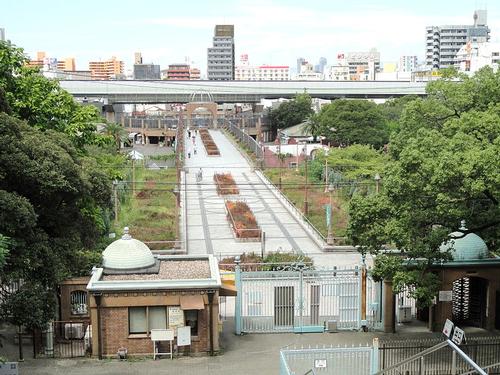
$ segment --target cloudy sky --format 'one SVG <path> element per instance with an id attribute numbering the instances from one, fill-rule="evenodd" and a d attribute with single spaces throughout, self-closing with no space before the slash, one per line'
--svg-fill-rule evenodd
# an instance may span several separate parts
<path id="1" fill-rule="evenodd" d="M 303 57 L 315 64 L 322 55 L 332 62 L 339 52 L 361 51 L 376 47 L 381 53 L 381 61 L 397 61 L 400 55 L 413 54 L 423 58 L 425 26 L 449 24 L 471 24 L 474 8 L 487 8 L 492 41 L 500 41 L 500 2 L 471 0 L 352 0 L 348 1 L 332 0 L 299 1 L 293 0 L 254 0 L 250 1 L 202 0 L 181 1 L 177 0 L 140 1 L 122 0 L 61 0 L 39 1 L 18 0 L 2 2 L 0 13 L 0 27 L 6 28 L 6 37 L 33 57 L 39 51 L 46 51 L 50 57 L 76 57 L 77 69 L 88 69 L 89 60 L 105 60 L 114 55 L 125 61 L 127 70 L 132 67 L 134 52 L 141 51 L 145 62 L 153 62 L 165 68 L 169 63 L 184 62 L 187 58 L 206 73 L 206 49 L 210 46 L 215 23 L 235 24 L 236 61 L 242 53 L 248 53 L 251 65 L 267 64 L 296 66 L 296 58 Z"/>

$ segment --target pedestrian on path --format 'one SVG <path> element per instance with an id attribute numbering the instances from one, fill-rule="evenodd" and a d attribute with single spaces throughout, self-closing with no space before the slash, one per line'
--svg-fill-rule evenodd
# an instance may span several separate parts
<path id="1" fill-rule="evenodd" d="M 197 153 L 197 148 L 198 147 L 194 146 L 194 155 L 198 154 Z"/>
<path id="2" fill-rule="evenodd" d="M 188 130 L 188 137 L 191 138 L 191 130 Z"/>
<path id="3" fill-rule="evenodd" d="M 192 137 L 192 141 L 194 145 L 195 143 L 196 138 L 194 134 Z"/>

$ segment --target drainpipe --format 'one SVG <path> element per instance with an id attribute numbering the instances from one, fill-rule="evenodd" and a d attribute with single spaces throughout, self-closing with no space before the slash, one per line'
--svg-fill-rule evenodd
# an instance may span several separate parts
<path id="1" fill-rule="evenodd" d="M 213 335 L 214 331 L 213 322 L 213 309 L 214 291 L 209 291 L 208 293 L 209 307 L 209 337 L 210 355 L 213 356 L 214 354 L 214 340 Z"/>
<path id="2" fill-rule="evenodd" d="M 97 293 L 93 295 L 96 303 L 97 311 L 97 332 L 98 354 L 98 359 L 101 360 L 103 359 L 102 343 L 101 326 L 101 301 L 102 293 Z"/>

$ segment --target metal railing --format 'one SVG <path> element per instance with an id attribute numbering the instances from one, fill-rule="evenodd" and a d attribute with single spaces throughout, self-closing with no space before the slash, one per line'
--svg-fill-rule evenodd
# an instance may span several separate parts
<path id="1" fill-rule="evenodd" d="M 297 206 L 287 198 L 285 194 L 275 185 L 260 171 L 255 171 L 261 180 L 273 191 L 280 196 L 279 199 L 281 199 L 286 203 L 287 207 L 298 215 L 302 220 L 304 225 L 310 229 L 310 233 L 314 236 L 319 243 L 320 246 L 326 246 L 326 239 L 318 229 L 317 229 Z"/>
<path id="2" fill-rule="evenodd" d="M 448 339 L 437 344 L 388 367 L 377 372 L 373 375 L 410 373 L 425 374 L 438 371 L 440 373 L 455 375 L 460 371 L 467 371 L 472 367 L 474 372 L 484 375 L 488 374 L 475 361 L 453 342 Z M 464 361 L 461 363 L 457 363 L 457 354 Z M 451 359 L 449 351 L 445 351 L 446 347 L 451 349 Z M 432 355 L 438 353 L 441 355 Z"/>
<path id="3" fill-rule="evenodd" d="M 261 145 L 252 137 L 236 126 L 229 121 L 227 125 L 228 131 L 236 137 L 247 147 L 253 152 L 258 159 L 263 159 L 263 153 Z"/>

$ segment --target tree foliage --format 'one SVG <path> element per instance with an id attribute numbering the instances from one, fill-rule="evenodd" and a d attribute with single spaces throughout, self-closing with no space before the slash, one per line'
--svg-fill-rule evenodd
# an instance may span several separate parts
<path id="1" fill-rule="evenodd" d="M 376 267 L 385 267 L 382 273 L 396 283 L 397 289 L 408 284 L 417 288 L 422 303 L 428 304 L 434 291 L 431 287 L 433 276 L 427 272 L 433 263 L 449 259 L 449 254 L 440 252 L 438 247 L 446 238 L 447 234 L 455 230 L 462 219 L 466 220 L 470 230 L 480 235 L 492 250 L 498 247 L 500 211 L 498 201 L 500 194 L 500 102 L 500 74 L 486 68 L 470 78 L 453 76 L 429 83 L 427 87 L 428 98 L 411 100 L 406 106 L 399 121 L 400 130 L 391 140 L 389 148 L 390 160 L 384 172 L 384 190 L 379 196 L 355 197 L 350 204 L 350 222 L 348 232 L 354 244 L 359 245 L 362 251 L 377 253 L 387 245 L 397 247 L 412 266 L 411 271 L 400 264 L 387 263 L 385 256 L 376 259 Z"/>
<path id="2" fill-rule="evenodd" d="M 304 121 L 313 114 L 312 103 L 311 97 L 306 93 L 302 94 L 297 94 L 292 100 L 281 103 L 278 108 L 271 110 L 270 115 L 271 127 L 274 133 L 279 129 L 287 128 L 298 124 Z"/>
<path id="3" fill-rule="evenodd" d="M 330 104 L 323 107 L 318 116 L 318 120 L 321 134 L 338 145 L 348 146 L 354 144 L 361 144 L 370 145 L 376 148 L 381 148 L 389 141 L 389 133 L 384 115 L 376 103 L 366 100 L 350 100 L 340 99 L 334 101 Z"/>

